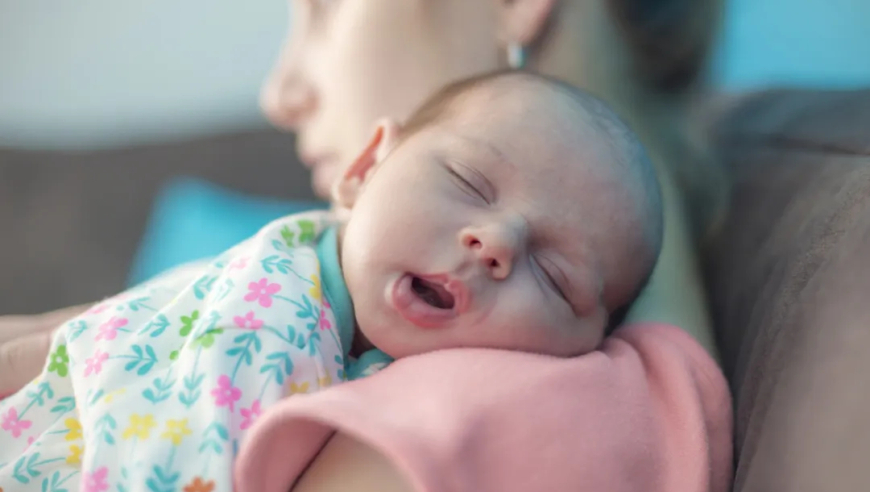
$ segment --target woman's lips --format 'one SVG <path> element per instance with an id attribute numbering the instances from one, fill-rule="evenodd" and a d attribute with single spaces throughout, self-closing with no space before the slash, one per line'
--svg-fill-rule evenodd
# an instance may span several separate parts
<path id="1" fill-rule="evenodd" d="M 390 293 L 390 302 L 399 314 L 413 324 L 423 328 L 439 328 L 466 310 L 468 303 L 468 294 L 467 289 L 463 283 L 456 279 L 451 279 L 446 275 L 436 275 L 422 276 L 410 274 L 405 274 L 394 283 Z M 413 285 L 415 277 L 423 279 L 428 282 L 440 284 L 443 288 L 453 296 L 453 306 L 448 309 L 439 308 L 429 304 L 414 290 Z"/>

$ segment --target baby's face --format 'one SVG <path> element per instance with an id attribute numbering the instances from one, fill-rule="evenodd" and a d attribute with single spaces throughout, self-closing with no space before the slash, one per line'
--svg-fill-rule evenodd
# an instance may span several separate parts
<path id="1" fill-rule="evenodd" d="M 586 164 L 607 159 L 608 151 L 592 139 L 565 138 L 558 116 L 544 119 L 511 117 L 510 113 L 523 110 L 507 101 L 496 118 L 491 111 L 426 128 L 408 138 L 371 171 L 352 207 L 350 218 L 343 231 L 342 263 L 360 329 L 369 341 L 395 358 L 446 348 L 481 347 L 518 350 L 562 356 L 580 355 L 595 349 L 602 337 L 607 314 L 602 302 L 598 255 L 587 238 L 607 221 L 602 190 L 613 188 L 600 167 Z"/>

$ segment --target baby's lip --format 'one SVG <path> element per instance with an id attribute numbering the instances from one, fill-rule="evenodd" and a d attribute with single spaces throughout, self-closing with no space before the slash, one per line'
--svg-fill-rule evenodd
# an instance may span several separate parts
<path id="1" fill-rule="evenodd" d="M 468 289 L 463 281 L 459 279 L 446 274 L 416 275 L 411 275 L 433 283 L 441 284 L 442 287 L 454 297 L 454 303 L 452 310 L 457 314 L 461 314 L 465 312 L 467 308 L 469 299 Z"/>
<path id="2" fill-rule="evenodd" d="M 445 274 L 421 275 L 406 273 L 395 282 L 389 293 L 389 301 L 393 306 L 405 319 L 422 328 L 437 328 L 442 326 L 467 310 L 469 299 L 468 289 L 462 281 Z M 449 308 L 439 308 L 431 305 L 422 299 L 413 289 L 412 285 L 415 278 L 422 279 L 430 283 L 438 284 L 453 297 L 453 305 Z"/>

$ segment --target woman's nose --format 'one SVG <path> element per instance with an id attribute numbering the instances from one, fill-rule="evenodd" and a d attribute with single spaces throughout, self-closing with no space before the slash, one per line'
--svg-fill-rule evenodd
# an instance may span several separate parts
<path id="1" fill-rule="evenodd" d="M 470 227 L 463 230 L 460 235 L 461 244 L 474 255 L 476 260 L 494 280 L 504 280 L 510 275 L 522 243 L 521 233 L 518 229 L 507 224 L 493 224 L 482 227 Z"/>
<path id="2" fill-rule="evenodd" d="M 290 65 L 291 61 L 278 65 L 261 91 L 261 107 L 268 120 L 277 127 L 289 130 L 297 130 L 312 114 L 316 108 L 316 97 L 312 86 L 295 70 Z"/>

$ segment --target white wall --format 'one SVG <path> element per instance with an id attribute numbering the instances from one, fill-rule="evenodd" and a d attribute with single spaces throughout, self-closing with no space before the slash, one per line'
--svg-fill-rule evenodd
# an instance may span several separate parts
<path id="1" fill-rule="evenodd" d="M 115 145 L 265 125 L 256 105 L 258 89 L 271 64 L 285 31 L 288 0 L 0 0 L 0 146 L 81 147 Z M 723 40 L 714 72 L 722 87 L 744 89 L 773 84 L 846 87 L 870 83 L 870 0 L 730 0 Z"/>
<path id="2" fill-rule="evenodd" d="M 128 143 L 265 124 L 257 110 L 257 92 L 263 77 L 267 74 L 283 37 L 287 19 L 287 0 L 0 0 L 0 145 L 81 147 Z"/>

